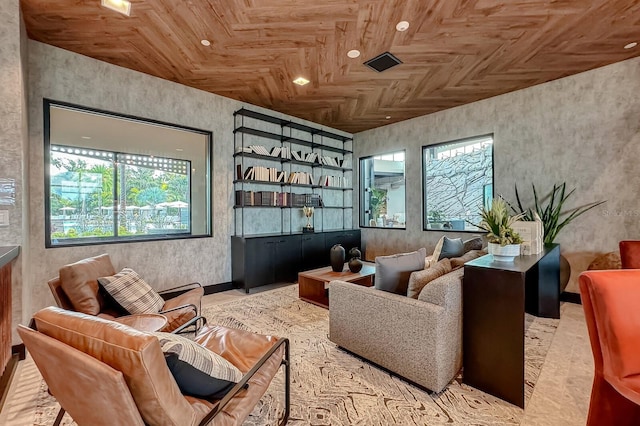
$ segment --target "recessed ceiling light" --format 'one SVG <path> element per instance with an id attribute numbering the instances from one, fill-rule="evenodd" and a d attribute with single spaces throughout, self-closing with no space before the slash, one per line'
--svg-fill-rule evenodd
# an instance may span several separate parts
<path id="1" fill-rule="evenodd" d="M 387 116 L 384 118 L 389 119 L 391 118 L 391 116 Z"/>
<path id="2" fill-rule="evenodd" d="M 184 150 L 180 148 L 177 148 L 176 151 L 181 152 Z"/>
<path id="3" fill-rule="evenodd" d="M 87 140 L 92 138 L 89 136 L 81 136 L 82 139 L 87 139 Z"/>
<path id="4" fill-rule="evenodd" d="M 397 31 L 398 31 L 402 32 L 407 30 L 409 27 L 409 22 L 405 21 L 400 21 L 396 26 Z"/>
<path id="5" fill-rule="evenodd" d="M 211 44 L 211 42 L 210 41 L 206 39 L 203 39 L 199 42 L 204 46 L 210 46 Z"/>
<path id="6" fill-rule="evenodd" d="M 125 15 L 130 16 L 131 6 L 130 1 L 126 0 L 101 0 L 101 5 L 105 7 Z"/>
<path id="7" fill-rule="evenodd" d="M 356 58 L 360 56 L 360 51 L 355 49 L 354 50 L 350 50 L 347 54 L 348 57 L 351 58 Z"/>
<path id="8" fill-rule="evenodd" d="M 625 49 L 630 49 L 635 47 L 639 44 L 636 42 L 631 42 L 624 46 Z"/>
<path id="9" fill-rule="evenodd" d="M 298 85 L 303 86 L 309 83 L 309 80 L 306 79 L 302 77 L 299 77 L 294 80 L 293 79 L 293 83 L 297 84 Z"/>

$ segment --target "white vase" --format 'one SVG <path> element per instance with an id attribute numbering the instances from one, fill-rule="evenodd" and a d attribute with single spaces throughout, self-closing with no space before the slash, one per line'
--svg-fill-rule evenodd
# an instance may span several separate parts
<path id="1" fill-rule="evenodd" d="M 503 246 L 499 244 L 495 243 L 488 243 L 488 251 L 493 257 L 494 261 L 505 262 L 513 262 L 515 258 L 520 255 L 520 244 L 511 244 Z"/>

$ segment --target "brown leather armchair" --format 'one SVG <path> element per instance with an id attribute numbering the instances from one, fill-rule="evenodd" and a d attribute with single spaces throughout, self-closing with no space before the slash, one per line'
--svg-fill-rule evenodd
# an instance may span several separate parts
<path id="1" fill-rule="evenodd" d="M 124 310 L 98 285 L 97 278 L 114 275 L 116 272 L 107 253 L 63 266 L 59 271 L 59 276 L 48 281 L 51 290 L 56 304 L 63 309 L 71 310 L 108 319 L 112 319 L 130 314 Z M 201 300 L 204 294 L 202 286 L 198 283 L 193 283 L 159 292 L 165 300 L 165 304 L 159 313 L 167 317 L 167 326 L 161 331 L 170 332 L 179 332 L 191 326 L 197 329 L 199 325 L 206 323 L 206 319 L 200 316 L 201 308 Z M 178 292 L 182 293 L 172 298 L 167 297 Z"/>
<path id="2" fill-rule="evenodd" d="M 243 378 L 220 400 L 208 400 L 182 395 L 170 372 L 156 336 L 120 324 L 97 317 L 53 307 L 49 307 L 35 313 L 31 329 L 20 324 L 18 332 L 44 378 L 52 394 L 63 407 L 54 425 L 59 425 L 65 409 L 77 424 L 97 426 L 126 425 L 171 425 L 175 426 L 216 425 L 241 425 L 265 392 L 281 365 L 285 365 L 285 408 L 280 425 L 286 424 L 289 413 L 290 369 L 288 340 L 219 326 L 204 326 L 195 338 L 196 342 L 219 354 L 237 367 L 243 374 Z"/>

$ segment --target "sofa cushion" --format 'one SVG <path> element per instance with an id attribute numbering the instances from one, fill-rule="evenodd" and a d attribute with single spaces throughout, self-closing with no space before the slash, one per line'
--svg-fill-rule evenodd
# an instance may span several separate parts
<path id="1" fill-rule="evenodd" d="M 486 252 L 482 250 L 470 250 L 461 256 L 450 259 L 451 268 L 454 270 L 459 268 L 463 266 L 467 262 L 482 256 L 486 254 Z"/>
<path id="2" fill-rule="evenodd" d="M 436 278 L 423 288 L 417 299 L 444 307 L 447 303 L 447 294 L 450 298 L 454 296 L 460 300 L 451 300 L 455 303 L 461 302 L 461 291 L 462 280 L 464 272 L 464 268 L 460 268 L 451 272 Z M 448 288 L 451 286 L 458 286 L 458 289 Z"/>
<path id="3" fill-rule="evenodd" d="M 461 238 L 451 239 L 445 236 L 443 238 L 443 242 L 441 250 L 438 259 L 438 261 L 444 258 L 449 258 L 458 257 L 464 254 L 463 248 L 463 244 Z"/>
<path id="4" fill-rule="evenodd" d="M 404 253 L 387 256 L 380 256 L 375 259 L 376 266 L 375 281 L 375 288 L 381 290 L 403 295 L 406 295 L 408 286 L 409 277 L 412 272 L 424 269 L 424 265 L 426 254 L 426 249 L 422 248 L 417 251 L 408 253 Z"/>
<path id="5" fill-rule="evenodd" d="M 132 314 L 152 313 L 156 313 L 160 311 L 164 305 L 164 301 L 160 295 L 151 288 L 136 272 L 129 268 L 125 268 L 116 275 L 102 277 L 98 279 L 99 282 L 112 297 L 128 312 Z"/>
<path id="6" fill-rule="evenodd" d="M 440 255 L 444 241 L 445 236 L 441 237 L 437 243 L 431 256 L 425 258 L 425 268 L 427 268 L 434 265 L 439 261 Z"/>
<path id="7" fill-rule="evenodd" d="M 463 242 L 463 253 L 466 253 L 472 250 L 481 250 L 483 245 L 483 241 L 482 237 L 474 237 Z"/>
<path id="8" fill-rule="evenodd" d="M 87 258 L 74 263 L 63 266 L 59 271 L 60 280 L 62 289 L 76 311 L 91 315 L 97 315 L 101 310 L 103 303 L 102 298 L 99 292 L 98 278 L 103 276 L 116 274 L 108 254 L 103 254 L 98 256 Z"/>
<path id="9" fill-rule="evenodd" d="M 414 272 L 410 276 L 408 284 L 407 296 L 412 298 L 417 299 L 421 291 L 429 282 L 451 271 L 452 267 L 449 259 L 445 258 L 429 268 Z"/>
<path id="10" fill-rule="evenodd" d="M 154 335 L 158 338 L 168 366 L 182 392 L 197 397 L 212 399 L 221 399 L 236 383 L 242 379 L 242 374 L 238 368 L 221 356 L 180 335 L 155 331 Z"/>

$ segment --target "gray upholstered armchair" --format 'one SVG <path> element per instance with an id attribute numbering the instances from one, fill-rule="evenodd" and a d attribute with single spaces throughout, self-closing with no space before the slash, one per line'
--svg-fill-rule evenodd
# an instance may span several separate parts
<path id="1" fill-rule="evenodd" d="M 345 349 L 391 371 L 408 380 L 433 391 L 439 392 L 444 389 L 459 371 L 462 365 L 462 283 L 463 267 L 428 283 L 417 299 L 340 281 L 331 282 L 329 288 L 330 340 Z"/>

